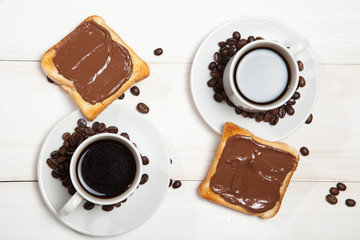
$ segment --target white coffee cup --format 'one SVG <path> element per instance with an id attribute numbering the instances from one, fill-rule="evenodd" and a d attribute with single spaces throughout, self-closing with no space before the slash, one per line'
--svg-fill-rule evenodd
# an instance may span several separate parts
<path id="1" fill-rule="evenodd" d="M 140 154 L 132 142 L 125 138 L 119 135 L 111 133 L 103 133 L 101 134 L 95 135 L 87 139 L 79 145 L 72 156 L 69 168 L 71 181 L 73 185 L 76 190 L 76 192 L 63 207 L 60 211 L 62 215 L 68 215 L 76 209 L 77 207 L 84 199 L 95 204 L 105 205 L 109 205 L 113 204 L 118 203 L 127 198 L 135 191 L 139 184 L 141 179 L 142 167 L 142 162 Z M 91 144 L 102 140 L 112 140 L 118 142 L 124 146 L 130 151 L 133 156 L 135 163 L 136 168 L 135 172 L 135 176 L 132 182 L 126 191 L 114 197 L 108 198 L 101 198 L 94 195 L 85 190 L 79 179 L 77 175 L 77 171 L 78 161 L 80 160 L 80 156 L 85 148 Z"/>
<path id="2" fill-rule="evenodd" d="M 226 95 L 234 105 L 244 110 L 251 112 L 265 111 L 277 108 L 284 104 L 292 97 L 296 90 L 298 85 L 299 73 L 298 65 L 295 56 L 307 48 L 309 44 L 307 40 L 303 40 L 289 48 L 278 42 L 269 40 L 257 40 L 246 45 L 237 52 L 227 64 L 223 74 L 223 84 Z M 286 76 L 284 70 L 288 71 Z"/>

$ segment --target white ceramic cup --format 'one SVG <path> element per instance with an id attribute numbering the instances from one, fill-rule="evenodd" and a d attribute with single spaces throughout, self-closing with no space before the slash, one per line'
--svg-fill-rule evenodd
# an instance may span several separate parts
<path id="1" fill-rule="evenodd" d="M 223 84 L 225 92 L 232 103 L 236 106 L 244 110 L 251 112 L 265 111 L 274 109 L 284 104 L 292 97 L 296 90 L 298 85 L 299 73 L 298 65 L 295 56 L 307 48 L 309 45 L 308 41 L 304 39 L 298 43 L 289 48 L 286 47 L 279 42 L 268 40 L 258 40 L 247 44 L 237 52 L 227 64 L 223 74 Z M 288 71 L 290 75 L 290 80 L 280 97 L 273 101 L 266 103 L 257 103 L 242 96 L 237 88 L 235 81 L 235 75 L 236 67 L 243 57 L 252 51 L 257 49 L 265 49 L 272 50 L 277 53 L 280 54 L 287 64 Z M 261 69 L 257 70 L 261 72 Z"/>
<path id="2" fill-rule="evenodd" d="M 103 205 L 109 205 L 117 203 L 129 197 L 136 189 L 139 184 L 141 179 L 142 167 L 142 162 L 140 154 L 137 150 L 133 143 L 127 139 L 119 135 L 110 133 L 103 133 L 91 137 L 87 139 L 78 146 L 73 155 L 70 164 L 69 168 L 71 181 L 73 185 L 76 190 L 76 192 L 70 199 L 63 207 L 60 211 L 62 215 L 68 215 L 76 209 L 77 207 L 84 199 L 93 203 Z M 93 195 L 86 191 L 82 186 L 77 176 L 77 164 L 79 160 L 81 154 L 86 147 L 95 142 L 102 140 L 111 140 L 116 141 L 122 144 L 129 149 L 133 156 L 135 161 L 136 167 L 135 177 L 132 183 L 126 191 L 121 194 L 111 198 L 100 198 Z"/>

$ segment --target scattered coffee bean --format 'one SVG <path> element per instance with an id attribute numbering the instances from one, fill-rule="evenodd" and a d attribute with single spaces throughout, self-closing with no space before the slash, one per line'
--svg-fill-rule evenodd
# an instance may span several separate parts
<path id="1" fill-rule="evenodd" d="M 112 205 L 104 205 L 102 206 L 102 210 L 103 210 L 108 212 L 113 210 L 114 208 L 114 206 Z"/>
<path id="2" fill-rule="evenodd" d="M 130 138 L 128 134 L 129 133 L 124 132 L 120 134 L 122 136 L 128 139 L 129 141 L 130 139 Z"/>
<path id="3" fill-rule="evenodd" d="M 338 201 L 336 197 L 337 196 L 331 195 L 333 194 L 328 194 L 326 197 L 326 201 L 329 203 L 333 205 L 337 203 Z"/>
<path id="4" fill-rule="evenodd" d="M 85 119 L 81 118 L 77 121 L 77 124 L 80 128 L 81 127 L 85 128 L 87 125 L 87 123 Z"/>
<path id="5" fill-rule="evenodd" d="M 121 94 L 118 98 L 120 100 L 124 99 L 125 95 L 125 93 Z"/>
<path id="6" fill-rule="evenodd" d="M 299 92 L 295 92 L 293 96 L 291 97 L 296 100 L 300 98 L 300 96 L 301 96 Z"/>
<path id="7" fill-rule="evenodd" d="M 47 78 L 48 82 L 50 83 L 54 83 L 54 81 L 48 77 Z"/>
<path id="8" fill-rule="evenodd" d="M 142 161 L 143 165 L 148 165 L 149 164 L 149 160 L 148 157 L 144 156 L 142 156 Z"/>
<path id="9" fill-rule="evenodd" d="M 59 156 L 61 157 L 57 158 L 57 162 L 61 163 L 62 162 L 63 162 L 67 160 L 66 156 Z"/>
<path id="10" fill-rule="evenodd" d="M 148 173 L 147 175 L 146 173 L 142 175 L 140 182 L 141 185 L 145 184 L 148 180 L 149 178 Z"/>
<path id="11" fill-rule="evenodd" d="M 158 48 L 154 50 L 154 54 L 157 56 L 159 56 L 163 54 L 163 49 L 162 48 Z"/>
<path id="12" fill-rule="evenodd" d="M 346 200 L 345 202 L 346 206 L 350 207 L 354 207 L 356 205 L 356 201 L 352 199 L 346 199 Z"/>
<path id="13" fill-rule="evenodd" d="M 60 173 L 64 173 L 65 171 L 65 167 L 63 163 L 60 163 L 58 166 L 58 170 Z"/>
<path id="14" fill-rule="evenodd" d="M 288 100 L 287 104 L 290 105 L 295 105 L 296 104 L 296 100 L 292 98 Z"/>
<path id="15" fill-rule="evenodd" d="M 255 37 L 253 36 L 249 36 L 247 40 L 249 43 L 255 41 Z"/>
<path id="16" fill-rule="evenodd" d="M 239 40 L 241 38 L 241 34 L 237 31 L 235 31 L 235 33 L 234 31 L 232 35 L 234 39 Z"/>
<path id="17" fill-rule="evenodd" d="M 138 102 L 136 109 L 141 113 L 145 114 L 149 113 L 149 107 L 144 103 L 140 102 L 139 104 Z"/>
<path id="18" fill-rule="evenodd" d="M 239 50 L 240 49 L 246 45 L 247 44 L 247 40 L 245 39 L 241 39 L 237 42 L 236 46 Z"/>
<path id="19" fill-rule="evenodd" d="M 345 191 L 347 187 L 346 186 L 344 183 L 340 182 L 338 184 L 337 182 L 336 188 L 340 191 Z"/>
<path id="20" fill-rule="evenodd" d="M 67 148 L 63 146 L 61 146 L 58 151 L 60 155 L 65 155 L 67 151 Z"/>
<path id="21" fill-rule="evenodd" d="M 61 177 L 61 173 L 57 170 L 56 169 L 51 172 L 51 173 L 54 178 L 60 178 Z"/>
<path id="22" fill-rule="evenodd" d="M 226 46 L 226 42 L 224 41 L 222 41 L 218 43 L 218 46 L 221 48 Z"/>
<path id="23" fill-rule="evenodd" d="M 238 107 L 235 107 L 235 110 L 236 114 L 241 114 L 242 113 L 242 109 Z"/>
<path id="24" fill-rule="evenodd" d="M 219 71 L 215 70 L 212 70 L 210 74 L 210 76 L 216 79 L 220 78 L 220 76 L 221 76 Z"/>
<path id="25" fill-rule="evenodd" d="M 214 87 L 216 85 L 217 81 L 216 79 L 212 78 L 207 82 L 207 85 L 210 87 Z"/>
<path id="26" fill-rule="evenodd" d="M 182 184 L 181 181 L 177 180 L 173 182 L 172 187 L 174 189 L 180 188 Z"/>
<path id="27" fill-rule="evenodd" d="M 219 93 L 215 93 L 214 96 L 215 101 L 220 103 L 221 102 L 223 101 L 223 95 Z"/>
<path id="28" fill-rule="evenodd" d="M 214 58 L 215 62 L 219 62 L 220 56 L 220 55 L 217 51 L 214 55 Z"/>
<path id="29" fill-rule="evenodd" d="M 273 116 L 271 113 L 272 112 L 267 112 L 264 116 L 264 120 L 265 122 L 269 122 Z"/>
<path id="30" fill-rule="evenodd" d="M 303 156 L 308 156 L 309 155 L 309 151 L 308 148 L 304 147 L 301 147 L 300 150 L 300 154 Z"/>
<path id="31" fill-rule="evenodd" d="M 51 158 L 56 159 L 60 157 L 60 155 L 58 151 L 59 150 L 55 150 L 50 153 Z"/>
<path id="32" fill-rule="evenodd" d="M 98 131 L 99 121 L 98 123 L 97 121 L 93 123 L 92 127 L 91 127 L 94 132 L 97 132 Z"/>
<path id="33" fill-rule="evenodd" d="M 76 193 L 76 189 L 72 186 L 71 185 L 68 189 L 68 192 L 70 195 L 74 195 Z"/>
<path id="34" fill-rule="evenodd" d="M 118 132 L 118 128 L 115 126 L 111 126 L 107 128 L 107 132 L 110 133 L 112 133 L 117 134 Z"/>
<path id="35" fill-rule="evenodd" d="M 88 136 L 93 136 L 94 134 L 94 132 L 92 128 L 88 127 L 87 126 L 84 130 L 85 134 Z"/>
<path id="36" fill-rule="evenodd" d="M 285 107 L 285 109 L 286 113 L 290 115 L 290 116 L 294 114 L 295 112 L 294 108 L 290 105 L 288 103 Z"/>
<path id="37" fill-rule="evenodd" d="M 308 124 L 310 124 L 311 123 L 313 119 L 313 115 L 311 113 L 305 123 Z"/>
<path id="38" fill-rule="evenodd" d="M 130 91 L 134 96 L 138 96 L 140 93 L 140 89 L 136 86 L 132 86 L 134 87 L 131 87 Z"/>
<path id="39" fill-rule="evenodd" d="M 173 162 L 171 158 L 170 160 L 170 164 L 174 163 Z"/>
<path id="40" fill-rule="evenodd" d="M 169 187 L 171 187 L 173 183 L 173 181 L 170 177 L 169 183 Z"/>
<path id="41" fill-rule="evenodd" d="M 210 71 L 211 70 L 214 70 L 216 68 L 217 64 L 215 62 L 211 62 L 208 67 Z"/>
<path id="42" fill-rule="evenodd" d="M 66 176 L 68 177 L 65 177 L 62 181 L 62 185 L 66 187 L 70 186 L 71 185 L 71 181 L 70 177 Z"/>
<path id="43" fill-rule="evenodd" d="M 235 38 L 229 38 L 228 40 L 227 38 L 226 44 L 230 46 L 235 45 L 236 45 L 237 41 Z"/>
<path id="44" fill-rule="evenodd" d="M 257 36 L 255 40 L 264 40 L 264 38 L 263 38 L 259 36 L 258 37 Z"/>
<path id="45" fill-rule="evenodd" d="M 52 169 L 56 169 L 58 165 L 57 161 L 55 159 L 49 158 L 48 158 L 46 162 L 47 162 L 48 166 Z"/>
<path id="46" fill-rule="evenodd" d="M 260 114 L 260 116 L 259 114 L 256 118 L 256 121 L 259 122 L 263 121 L 264 117 L 264 116 Z"/>
<path id="47" fill-rule="evenodd" d="M 298 85 L 299 87 L 303 87 L 307 84 L 306 83 L 305 79 L 301 76 L 300 75 Z"/>
<path id="48" fill-rule="evenodd" d="M 67 140 L 71 135 L 69 132 L 65 132 L 62 136 L 63 141 L 64 140 Z"/>
<path id="49" fill-rule="evenodd" d="M 337 188 L 333 187 L 332 186 L 329 190 L 330 194 L 335 195 L 333 196 L 337 196 L 339 194 L 339 190 Z"/>
<path id="50" fill-rule="evenodd" d="M 243 110 L 241 114 L 244 118 L 247 118 L 249 116 L 249 112 Z"/>
<path id="51" fill-rule="evenodd" d="M 95 206 L 95 204 L 91 202 L 87 201 L 86 201 L 83 206 L 85 208 L 83 209 L 89 210 L 93 209 Z"/>
<path id="52" fill-rule="evenodd" d="M 270 125 L 274 125 L 273 126 L 278 124 L 279 120 L 279 116 L 274 116 L 270 121 Z"/>
<path id="53" fill-rule="evenodd" d="M 106 130 L 106 124 L 102 123 L 99 123 L 98 128 L 97 126 L 97 131 L 100 132 L 105 132 Z"/>
<path id="54" fill-rule="evenodd" d="M 278 114 L 280 118 L 284 118 L 286 114 L 286 112 L 284 106 L 281 106 L 278 111 Z"/>
<path id="55" fill-rule="evenodd" d="M 298 60 L 300 61 L 297 61 L 298 66 L 299 70 L 299 71 L 303 71 L 304 67 L 304 63 L 303 65 L 302 61 Z"/>
<path id="56" fill-rule="evenodd" d="M 122 199 L 121 203 L 125 203 L 127 200 L 127 198 L 123 200 Z"/>
<path id="57" fill-rule="evenodd" d="M 118 208 L 121 206 L 121 202 L 117 203 L 113 205 Z"/>

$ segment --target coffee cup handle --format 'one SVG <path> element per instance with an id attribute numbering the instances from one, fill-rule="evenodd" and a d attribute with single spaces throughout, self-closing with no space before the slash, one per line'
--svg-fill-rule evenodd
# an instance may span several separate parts
<path id="1" fill-rule="evenodd" d="M 304 39 L 302 40 L 293 46 L 288 49 L 291 53 L 295 56 L 302 52 L 304 50 L 309 46 L 309 43 L 307 39 Z"/>
<path id="2" fill-rule="evenodd" d="M 60 211 L 61 214 L 65 216 L 66 216 L 73 212 L 81 202 L 84 199 L 80 196 L 81 195 L 76 192 L 68 201 L 63 207 Z"/>

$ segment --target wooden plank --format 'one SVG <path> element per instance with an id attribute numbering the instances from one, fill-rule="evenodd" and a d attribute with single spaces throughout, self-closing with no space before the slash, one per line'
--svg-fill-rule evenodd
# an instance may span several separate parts
<path id="1" fill-rule="evenodd" d="M 360 117 L 360 109 L 356 107 L 356 103 L 360 103 L 359 86 L 360 65 L 319 65 L 321 83 L 318 101 L 314 111 L 314 119 L 312 124 L 303 126 L 284 141 L 298 149 L 303 146 L 308 146 L 311 155 L 302 158 L 293 179 L 297 181 L 341 180 L 354 181 L 360 181 L 360 164 L 358 153 L 360 138 L 360 126 L 357 121 Z M 38 154 L 43 141 L 50 130 L 59 120 L 77 108 L 69 96 L 53 84 L 48 83 L 38 62 L 0 62 L 0 79 L 6 82 L 6 89 L 0 95 L 0 100 L 3 113 L 0 126 L 0 154 L 3 158 L 0 162 L 0 180 L 35 180 Z M 112 104 L 118 104 L 126 106 L 135 110 L 136 104 L 141 101 L 147 103 L 150 107 L 150 113 L 144 116 L 155 124 L 166 141 L 170 155 L 173 160 L 172 175 L 173 179 L 200 180 L 204 178 L 215 154 L 220 137 L 208 127 L 197 112 L 190 95 L 189 82 L 190 64 L 150 64 L 151 76 L 144 81 L 137 84 L 141 90 L 140 96 L 136 97 L 127 92 L 124 100 L 117 100 Z"/>
<path id="2" fill-rule="evenodd" d="M 204 38 L 218 26 L 232 19 L 245 16 L 264 16 L 276 19 L 286 23 L 295 29 L 311 42 L 312 48 L 319 63 L 345 63 L 350 64 L 360 63 L 360 49 L 357 45 L 360 41 L 360 32 L 355 30 L 360 28 L 360 20 L 358 16 L 359 2 L 355 0 L 343 2 L 332 0 L 328 1 L 322 0 L 318 1 L 306 0 L 299 2 L 284 2 L 280 0 L 274 0 L 268 1 L 256 0 L 245 2 L 233 0 L 220 3 L 202 0 L 198 1 L 185 0 L 177 2 L 156 0 L 152 1 L 129 1 L 121 4 L 115 0 L 108 1 L 101 5 L 95 1 L 73 1 L 65 0 L 55 6 L 49 1 L 44 0 L 34 1 L 5 0 L 0 2 L 0 21 L 1 29 L 0 60 L 39 60 L 45 51 L 67 34 L 88 16 L 95 14 L 103 16 L 111 27 L 121 35 L 136 51 L 141 57 L 150 62 L 191 62 L 196 50 Z M 163 56 L 157 57 L 153 55 L 153 50 L 161 46 L 164 50 Z"/>
<path id="3" fill-rule="evenodd" d="M 324 200 L 330 186 L 334 186 L 337 182 L 292 182 L 286 194 L 279 212 L 274 218 L 267 220 L 243 214 L 207 201 L 201 198 L 197 192 L 197 188 L 200 182 L 196 181 L 185 181 L 180 189 L 174 190 L 170 188 L 163 204 L 155 215 L 148 221 L 136 229 L 125 234 L 109 238 L 110 239 L 173 239 L 275 239 L 304 239 L 358 239 L 360 232 L 358 225 L 360 210 L 358 204 L 353 208 L 346 207 L 344 203 L 345 199 L 352 198 L 359 201 L 360 197 L 360 183 L 346 182 L 348 189 L 340 193 L 338 205 L 330 205 Z M 40 196 L 37 183 L 0 183 L 0 187 L 2 194 L 0 229 L 2 239 L 56 239 L 88 238 L 71 230 L 57 220 L 49 211 Z"/>

